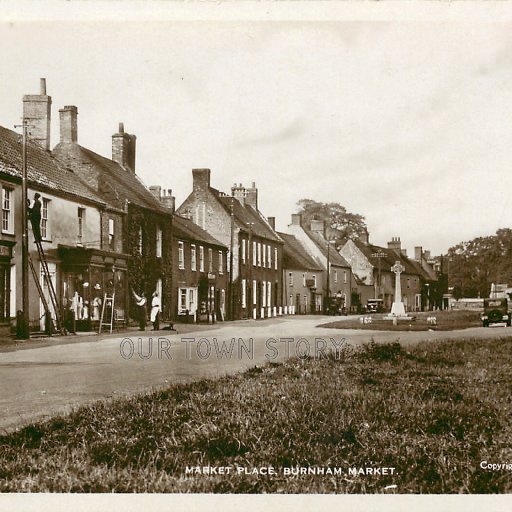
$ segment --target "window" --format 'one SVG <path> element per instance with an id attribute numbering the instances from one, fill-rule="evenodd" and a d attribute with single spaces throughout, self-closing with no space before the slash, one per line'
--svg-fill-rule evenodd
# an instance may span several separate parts
<path id="1" fill-rule="evenodd" d="M 195 245 L 191 245 L 191 269 L 192 271 L 196 271 L 197 270 L 196 265 L 196 247 Z"/>
<path id="2" fill-rule="evenodd" d="M 303 273 L 303 285 L 305 288 L 306 284 L 306 273 Z"/>
<path id="3" fill-rule="evenodd" d="M 200 272 L 204 272 L 204 248 L 205 247 L 201 246 L 199 248 L 199 256 L 200 260 L 199 262 L 200 268 Z"/>
<path id="4" fill-rule="evenodd" d="M 209 260 L 208 265 L 208 271 L 209 273 L 213 273 L 213 252 L 211 248 L 209 248 L 208 251 L 208 256 Z"/>
<path id="5" fill-rule="evenodd" d="M 312 279 L 313 277 L 313 287 L 315 288 L 317 287 L 317 283 L 316 274 L 313 274 Z"/>
<path id="6" fill-rule="evenodd" d="M 13 212 L 13 190 L 8 188 L 2 188 L 2 232 L 13 233 L 14 231 L 12 218 Z"/>
<path id="7" fill-rule="evenodd" d="M 264 280 L 262 283 L 262 307 L 266 307 L 266 283 Z"/>
<path id="8" fill-rule="evenodd" d="M 110 218 L 108 220 L 108 239 L 109 247 L 113 249 L 114 249 L 115 239 L 115 228 L 114 219 Z"/>
<path id="9" fill-rule="evenodd" d="M 256 305 L 257 303 L 257 281 L 255 280 L 253 280 L 253 304 Z"/>
<path id="10" fill-rule="evenodd" d="M 178 288 L 178 314 L 182 315 L 187 313 L 190 314 L 195 314 L 197 310 L 197 304 L 196 300 L 197 296 L 196 292 L 196 288 L 186 287 L 184 288 Z"/>
<path id="11" fill-rule="evenodd" d="M 50 234 L 49 231 L 49 210 L 50 200 L 46 199 L 47 198 L 42 198 L 41 219 L 41 239 L 48 239 Z"/>
<path id="12" fill-rule="evenodd" d="M 267 306 L 270 307 L 271 307 L 272 301 L 271 303 L 272 293 L 272 287 L 270 282 L 267 282 Z"/>
<path id="13" fill-rule="evenodd" d="M 162 255 L 162 231 L 161 229 L 158 225 L 156 228 L 156 257 L 161 259 Z"/>
<path id="14" fill-rule="evenodd" d="M 180 241 L 178 243 L 178 267 L 179 269 L 183 269 L 185 268 L 184 257 L 184 242 Z"/>
<path id="15" fill-rule="evenodd" d="M 265 267 L 266 267 L 266 246 L 264 243 L 262 246 L 262 266 Z"/>
<path id="16" fill-rule="evenodd" d="M 338 281 L 338 277 L 337 270 L 334 270 L 334 282 L 336 285 Z"/>
<path id="17" fill-rule="evenodd" d="M 78 207 L 78 213 L 77 211 L 78 217 L 78 242 L 81 243 L 83 238 L 85 219 L 85 212 L 86 212 L 85 208 Z"/>
<path id="18" fill-rule="evenodd" d="M 142 226 L 139 227 L 138 236 L 138 242 L 137 251 L 139 255 L 142 255 L 143 251 L 143 235 Z"/>
<path id="19" fill-rule="evenodd" d="M 272 254 L 271 250 L 271 246 L 269 244 L 267 247 L 267 252 L 268 268 L 272 268 L 271 254 Z"/>
<path id="20" fill-rule="evenodd" d="M 344 270 L 344 282 L 346 285 L 347 281 L 347 272 L 348 271 Z"/>
<path id="21" fill-rule="evenodd" d="M 222 251 L 219 250 L 218 253 L 218 268 L 219 274 L 223 274 L 223 255 Z"/>
<path id="22" fill-rule="evenodd" d="M 256 241 L 253 241 L 253 248 L 252 253 L 253 251 L 253 266 L 256 266 L 257 262 L 257 253 L 256 248 L 257 244 Z"/>
<path id="23" fill-rule="evenodd" d="M 293 286 L 293 273 L 291 272 L 289 272 L 289 286 Z"/>
<path id="24" fill-rule="evenodd" d="M 258 266 L 262 267 L 261 266 L 261 242 L 258 242 L 257 249 L 257 258 Z"/>
<path id="25" fill-rule="evenodd" d="M 241 304 L 242 308 L 245 308 L 246 306 L 246 280 L 244 279 L 242 279 L 242 291 Z"/>
<path id="26" fill-rule="evenodd" d="M 244 238 L 242 241 L 242 263 L 246 264 L 246 241 Z"/>
<path id="27" fill-rule="evenodd" d="M 277 270 L 278 268 L 278 252 L 277 248 L 274 248 L 274 269 Z"/>

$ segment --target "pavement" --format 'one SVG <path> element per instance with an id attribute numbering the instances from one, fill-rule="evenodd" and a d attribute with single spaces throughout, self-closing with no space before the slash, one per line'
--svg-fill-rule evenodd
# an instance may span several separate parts
<path id="1" fill-rule="evenodd" d="M 99 400 L 107 400 L 163 388 L 173 384 L 232 374 L 271 361 L 277 362 L 296 355 L 321 356 L 324 350 L 340 348 L 346 343 L 359 344 L 373 340 L 378 343 L 398 340 L 405 345 L 425 340 L 445 340 L 479 338 L 485 339 L 512 335 L 512 328 L 472 328 L 458 331 L 392 332 L 316 327 L 320 324 L 332 321 L 334 317 L 312 316 L 296 316 L 257 321 L 250 320 L 204 325 L 179 325 L 177 333 L 172 331 L 144 332 L 134 331 L 101 335 L 55 337 L 3 346 L 0 353 L 0 412 L 0 429 L 7 433 L 30 423 L 68 412 L 80 406 Z"/>

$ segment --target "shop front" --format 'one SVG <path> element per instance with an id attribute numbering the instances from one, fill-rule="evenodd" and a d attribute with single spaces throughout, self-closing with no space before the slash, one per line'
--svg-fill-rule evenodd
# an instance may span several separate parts
<path id="1" fill-rule="evenodd" d="M 12 257 L 12 248 L 15 242 L 0 240 L 0 334 L 7 336 L 10 334 L 10 318 L 15 316 L 16 312 L 11 310 L 13 307 L 14 298 L 12 295 L 12 290 L 15 283 L 12 274 L 13 274 Z"/>
<path id="2" fill-rule="evenodd" d="M 127 276 L 127 265 L 128 255 L 110 252 L 97 249 L 78 247 L 59 246 L 59 253 L 62 263 L 62 313 L 67 329 L 72 332 L 79 331 L 97 331 L 103 313 L 104 323 L 112 318 L 117 325 L 125 325 L 127 320 L 128 291 Z M 112 303 L 105 300 L 113 298 Z"/>

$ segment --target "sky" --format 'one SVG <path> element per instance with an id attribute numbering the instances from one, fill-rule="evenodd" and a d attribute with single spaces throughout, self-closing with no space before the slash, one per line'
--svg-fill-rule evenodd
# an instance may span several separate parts
<path id="1" fill-rule="evenodd" d="M 284 231 L 301 198 L 342 203 L 349 211 L 365 215 L 372 243 L 383 245 L 397 235 L 411 254 L 415 245 L 439 254 L 461 241 L 487 235 L 512 224 L 512 175 L 510 171 L 512 142 L 512 18 L 479 20 L 462 17 L 427 21 L 420 19 L 253 20 L 249 17 L 235 20 L 177 21 L 164 16 L 120 21 L 28 21 L 0 16 L 0 47 L 2 51 L 0 110 L 0 124 L 11 129 L 21 121 L 23 94 L 38 94 L 40 77 L 47 79 L 47 92 L 53 99 L 51 147 L 59 142 L 58 110 L 65 105 L 78 106 L 78 143 L 110 158 L 112 136 L 121 120 L 127 132 L 137 135 L 137 173 L 146 184 L 172 189 L 179 206 L 191 191 L 193 167 L 211 168 L 212 186 L 228 193 L 234 182 L 258 186 L 260 210 L 267 216 L 275 216 L 278 229 Z"/>

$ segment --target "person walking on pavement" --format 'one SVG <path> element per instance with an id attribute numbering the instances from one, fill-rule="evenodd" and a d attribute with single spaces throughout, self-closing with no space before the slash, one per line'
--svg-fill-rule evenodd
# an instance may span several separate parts
<path id="1" fill-rule="evenodd" d="M 161 310 L 160 303 L 160 298 L 157 290 L 153 294 L 152 298 L 150 318 L 150 321 L 153 322 L 153 331 L 159 330 L 159 315 Z"/>
<path id="2" fill-rule="evenodd" d="M 38 242 L 42 240 L 40 227 L 41 223 L 41 209 L 42 205 L 39 198 L 41 197 L 39 193 L 35 193 L 33 202 L 32 206 L 28 205 L 28 210 L 32 226 L 35 241 Z"/>
<path id="3" fill-rule="evenodd" d="M 136 294 L 132 288 L 132 293 L 134 297 L 139 310 L 139 331 L 145 331 L 146 323 L 146 298 L 143 291 L 142 291 L 140 296 Z"/>

